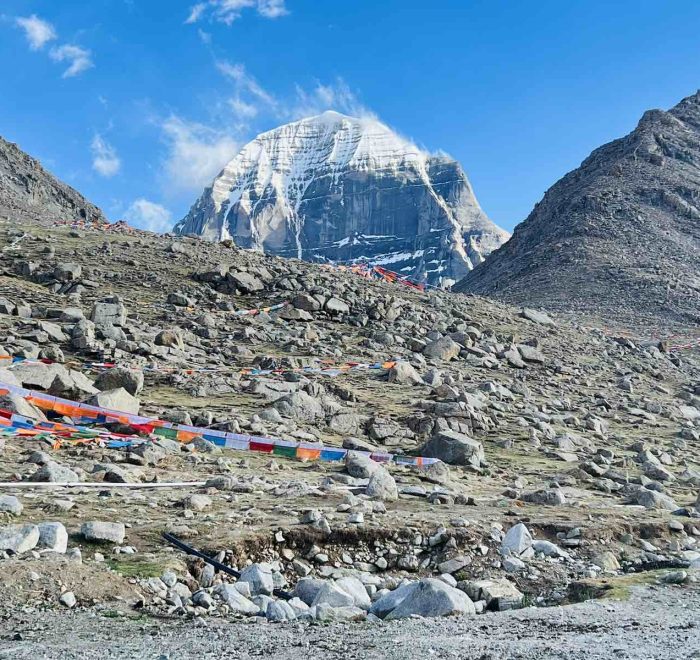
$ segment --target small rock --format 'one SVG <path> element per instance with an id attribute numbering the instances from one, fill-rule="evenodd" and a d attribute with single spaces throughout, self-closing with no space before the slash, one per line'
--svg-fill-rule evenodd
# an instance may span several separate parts
<path id="1" fill-rule="evenodd" d="M 59 599 L 60 603 L 69 608 L 73 608 L 76 604 L 77 600 L 73 592 L 65 592 L 61 595 Z"/>

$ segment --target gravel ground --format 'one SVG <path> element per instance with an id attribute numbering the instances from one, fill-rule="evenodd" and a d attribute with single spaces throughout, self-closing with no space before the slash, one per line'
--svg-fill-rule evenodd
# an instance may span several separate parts
<path id="1" fill-rule="evenodd" d="M 529 609 L 462 619 L 418 620 L 379 624 L 357 624 L 317 626 L 275 625 L 254 618 L 250 623 L 231 623 L 216 619 L 192 621 L 159 621 L 151 619 L 109 619 L 91 612 L 5 613 L 0 624 L 0 658 L 26 659 L 143 658 L 253 658 L 323 660 L 373 658 L 411 659 L 416 658 L 454 658 L 479 660 L 614 659 L 664 660 L 700 658 L 700 586 L 685 587 L 637 588 L 627 601 L 593 601 L 559 608 Z"/>

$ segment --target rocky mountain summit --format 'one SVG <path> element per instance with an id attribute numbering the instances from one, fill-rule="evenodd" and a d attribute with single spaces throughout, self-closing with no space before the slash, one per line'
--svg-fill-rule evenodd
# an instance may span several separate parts
<path id="1" fill-rule="evenodd" d="M 237 245 L 272 254 L 314 261 L 335 261 L 380 265 L 414 279 L 449 287 L 506 240 L 509 235 L 491 222 L 480 208 L 461 165 L 448 157 L 430 155 L 374 119 L 349 117 L 331 112 L 288 124 L 255 137 L 222 171 L 175 229 L 179 234 L 195 234 L 213 242 L 233 238 Z"/>
<path id="2" fill-rule="evenodd" d="M 68 221 L 107 222 L 101 210 L 84 198 L 81 194 L 46 171 L 37 160 L 23 152 L 17 145 L 0 137 L 0 215 L 11 217 L 16 221 L 24 217 L 35 218 L 51 218 Z"/>
<path id="3" fill-rule="evenodd" d="M 427 292 L 217 243 L 136 232 L 120 235 L 97 227 L 81 230 L 45 223 L 1 221 L 0 226 L 0 381 L 7 391 L 0 398 L 0 482 L 10 482 L 0 493 L 0 565 L 3 569 L 3 620 L 18 612 L 85 608 L 99 616 L 156 615 L 162 627 L 174 619 L 253 620 L 305 626 L 312 623 L 402 621 L 416 617 L 470 617 L 529 605 L 556 605 L 634 583 L 673 584 L 679 606 L 700 565 L 700 451 L 700 367 L 697 350 L 672 351 L 662 342 L 614 336 L 527 308 L 439 291 Z M 87 402 L 121 416 L 87 422 L 64 402 Z M 195 547 L 219 564 L 175 552 L 161 536 L 164 531 Z M 191 429 L 248 438 L 243 448 L 221 447 Z M 276 452 L 260 438 L 307 444 L 305 453 Z M 441 459 L 426 465 L 386 459 L 387 455 Z M 343 460 L 321 460 L 319 442 L 328 451 L 346 448 Z M 184 425 L 182 434 L 148 420 Z M 116 435 L 115 444 L 94 433 Z"/>
<path id="4" fill-rule="evenodd" d="M 456 285 L 455 290 L 493 296 L 506 301 L 565 311 L 581 311 L 614 321 L 662 327 L 669 321 L 691 326 L 700 322 L 700 92 L 687 98 L 669 111 L 655 110 L 646 112 L 633 132 L 594 151 L 576 170 L 572 171 L 551 187 L 526 220 L 516 228 L 511 239 Z"/>

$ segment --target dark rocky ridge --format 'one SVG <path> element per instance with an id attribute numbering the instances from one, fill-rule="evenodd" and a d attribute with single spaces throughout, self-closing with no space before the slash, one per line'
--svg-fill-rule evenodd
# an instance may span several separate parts
<path id="1" fill-rule="evenodd" d="M 38 161 L 24 152 L 16 145 L 0 137 L 0 215 L 12 215 L 13 219 L 25 217 L 107 222 L 101 210 L 84 198 L 81 194 L 46 171 Z"/>
<path id="2" fill-rule="evenodd" d="M 700 322 L 700 92 L 687 98 L 669 111 L 647 111 L 633 132 L 594 151 L 577 169 L 569 173 L 549 189 L 527 219 L 516 229 L 511 239 L 455 286 L 455 290 L 493 296 L 512 303 L 538 305 L 557 310 L 586 312 L 604 320 L 656 324 L 672 321 L 686 325 Z"/>

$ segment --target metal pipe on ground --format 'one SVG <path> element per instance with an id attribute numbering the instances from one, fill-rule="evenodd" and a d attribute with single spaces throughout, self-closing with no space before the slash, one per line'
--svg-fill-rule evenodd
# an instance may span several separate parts
<path id="1" fill-rule="evenodd" d="M 173 535 L 167 532 L 163 532 L 162 537 L 169 543 L 189 555 L 197 557 L 203 560 L 218 570 L 234 577 L 240 578 L 240 572 L 225 565 L 217 560 L 186 544 Z M 292 597 L 290 593 L 280 589 L 273 589 L 273 595 L 289 601 Z"/>

